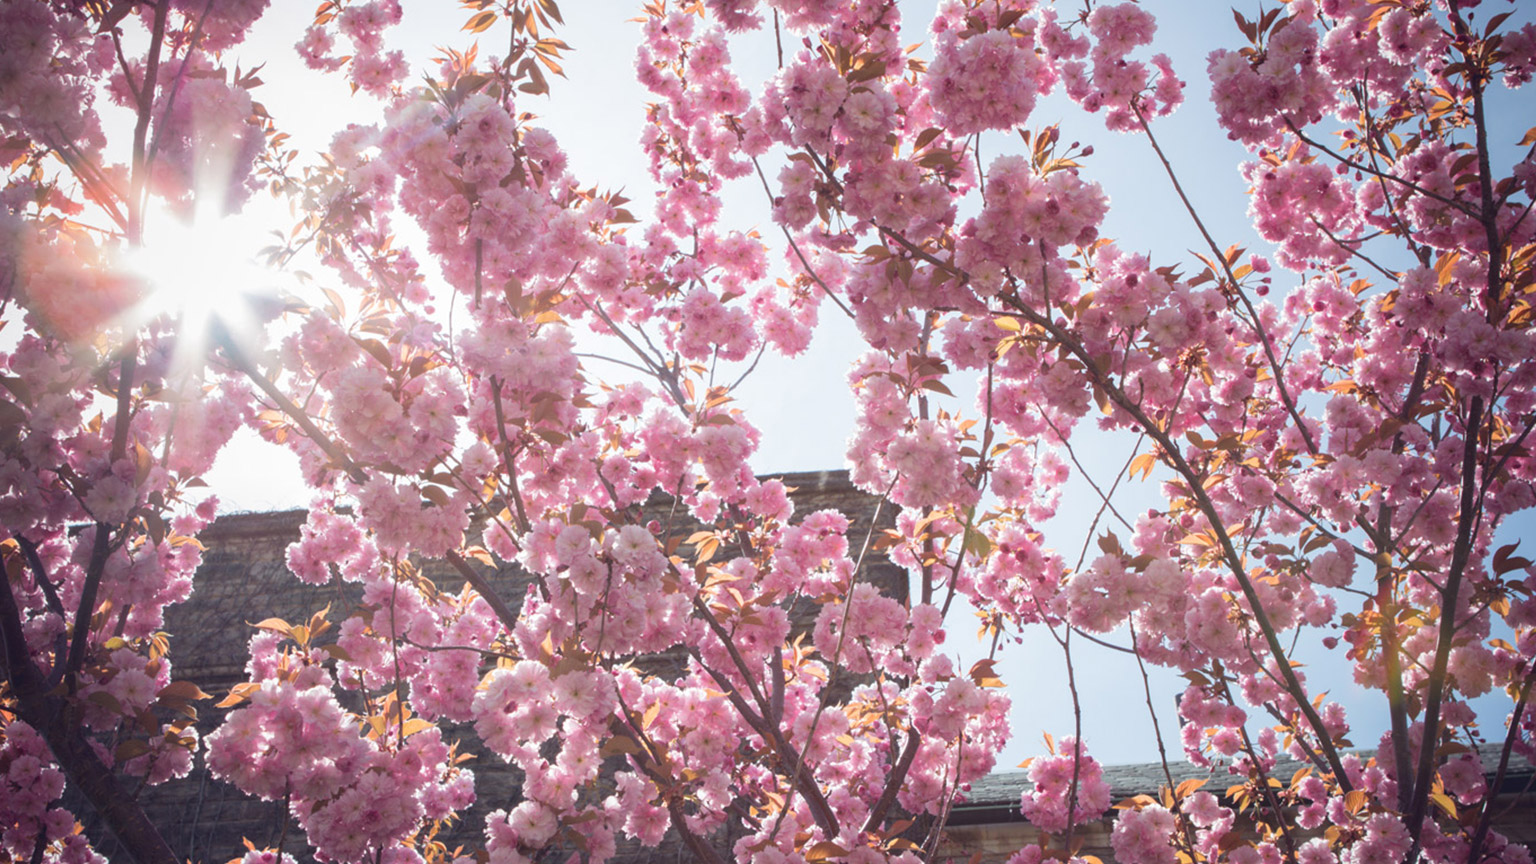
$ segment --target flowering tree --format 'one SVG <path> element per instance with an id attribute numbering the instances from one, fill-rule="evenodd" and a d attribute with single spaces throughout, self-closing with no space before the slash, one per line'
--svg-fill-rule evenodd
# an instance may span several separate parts
<path id="1" fill-rule="evenodd" d="M 263 12 L 266 0 L 0 1 L 0 297 L 7 323 L 0 417 L 3 538 L 0 847 L 12 861 L 100 861 L 58 798 L 72 784 L 138 861 L 175 859 L 130 792 L 186 773 L 195 755 L 250 796 L 283 800 L 322 860 L 449 861 L 437 835 L 477 794 L 454 742 L 472 736 L 525 772 L 523 791 L 484 826 L 490 862 L 521 862 L 557 846 L 601 862 L 624 835 L 654 845 L 670 831 L 701 861 L 914 861 L 936 855 L 946 815 L 1007 740 L 1009 702 L 987 661 L 964 671 L 939 649 L 953 600 L 968 599 L 993 629 L 1119 640 L 1141 661 L 1184 673 L 1179 736 L 1188 760 L 1229 771 L 1225 796 L 1187 784 L 1120 805 L 1112 843 L 1125 864 L 1532 860 L 1490 828 L 1490 795 L 1471 743 L 1533 756 L 1534 565 L 1494 536 L 1532 503 L 1535 134 L 1498 141 L 1487 103 L 1536 68 L 1536 27 L 1466 1 L 1300 0 L 1237 21 L 1247 45 L 1206 63 L 1222 128 L 1249 149 L 1250 215 L 1282 273 L 1201 221 L 1158 143 L 1157 121 L 1180 105 L 1186 71 L 1152 50 L 1154 20 L 1137 4 L 948 0 L 916 37 L 893 0 L 657 0 L 643 10 L 638 75 L 654 95 L 643 145 L 659 190 L 647 224 L 570 173 L 558 143 L 527 111 L 561 69 L 560 12 L 552 0 L 465 0 L 468 29 L 506 52 L 449 51 L 419 86 L 382 36 L 402 15 L 394 0 L 326 0 L 298 42 L 304 60 L 383 105 L 379 124 L 340 130 L 321 161 L 295 157 L 244 72 L 221 59 Z M 360 582 L 363 605 L 339 621 L 262 622 L 224 724 L 201 741 L 192 722 L 204 692 L 174 675 L 163 611 L 187 598 L 215 504 L 196 490 L 222 444 L 243 424 L 298 452 L 316 500 L 288 562 L 297 580 Z M 868 346 L 848 375 L 859 424 L 847 451 L 854 482 L 900 510 L 894 532 L 860 537 L 834 512 L 794 514 L 782 483 L 756 479 L 750 460 L 763 432 L 733 402 L 734 383 L 762 352 L 801 353 L 823 315 L 848 315 Z M 258 188 L 293 200 L 301 219 L 270 262 L 319 261 L 318 286 L 200 326 L 128 266 L 152 221 L 202 206 L 234 208 Z M 1108 203 L 1085 152 L 1030 121 L 1037 99 L 1058 89 L 1106 125 L 1144 140 L 1202 239 L 1194 260 L 1133 255 L 1099 234 Z M 1015 860 L 1070 859 L 1111 802 L 1099 765 L 1071 738 L 1032 763 L 1022 812 L 1046 834 Z M 1097 557 L 1063 555 L 1083 538 L 1041 536 L 1075 453 L 1072 432 L 1088 416 L 1135 446 L 1102 498 Z M 1391 726 L 1374 749 L 1350 750 L 1346 711 L 1310 686 L 1293 653 L 1336 626 L 1325 646 L 1386 704 Z M 760 181 L 773 240 L 723 227 L 720 192 L 734 178 Z M 859 560 L 877 546 L 912 574 L 906 603 L 853 580 Z M 534 578 L 525 597 L 497 596 L 483 574 L 494 563 L 516 563 Z M 743 82 L 730 57 L 747 46 L 778 58 L 767 82 Z M 1124 514 L 1115 492 L 1160 482 L 1160 509 Z M 579 331 L 601 333 L 624 365 L 584 357 Z M 423 561 L 447 561 L 466 586 L 456 592 L 423 576 Z M 811 599 L 819 610 L 808 633 L 794 629 L 788 609 Z M 638 505 L 660 497 L 678 518 L 643 522 Z M 663 675 L 643 658 L 670 651 L 684 662 Z M 1289 778 L 1271 773 L 1283 754 L 1307 766 Z M 1013 144 L 984 164 L 981 138 Z"/>

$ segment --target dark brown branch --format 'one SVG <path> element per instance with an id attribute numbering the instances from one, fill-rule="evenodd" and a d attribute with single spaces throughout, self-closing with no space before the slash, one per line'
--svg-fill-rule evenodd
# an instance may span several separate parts
<path id="1" fill-rule="evenodd" d="M 1464 439 L 1457 534 L 1449 573 L 1442 593 L 1440 625 L 1433 668 L 1430 675 L 1424 715 L 1425 740 L 1421 747 L 1407 824 L 1414 843 L 1405 861 L 1414 862 L 1421 848 L 1421 832 L 1427 812 L 1439 733 L 1440 713 L 1445 691 L 1449 658 L 1456 631 L 1455 608 L 1461 584 L 1472 550 L 1472 530 L 1478 514 L 1474 512 L 1477 496 L 1477 460 L 1484 406 L 1481 395 L 1473 397 L 1463 433 Z M 1490 322 L 1498 321 L 1497 311 L 1502 299 L 1502 270 L 1504 258 L 1493 199 L 1491 174 L 1483 100 L 1484 79 L 1475 58 L 1467 56 L 1467 77 L 1472 93 L 1480 177 L 1481 213 L 1471 213 L 1482 224 L 1488 249 L 1485 295 L 1485 314 Z M 1451 0 L 1451 22 L 1461 40 L 1471 39 L 1457 0 Z"/>
<path id="2" fill-rule="evenodd" d="M 1314 732 L 1328 764 L 1341 788 L 1347 793 L 1352 787 L 1336 748 L 1321 718 L 1313 707 L 1289 662 L 1285 651 L 1215 505 L 1202 485 L 1200 475 L 1184 458 L 1177 445 L 1162 426 L 1151 418 L 1120 388 L 1105 375 L 1085 347 L 1049 317 L 1034 311 L 1014 297 L 1004 297 L 1028 321 L 1044 330 L 1083 364 L 1091 380 L 1119 407 L 1130 415 L 1139 427 L 1161 447 L 1173 467 L 1188 484 L 1197 506 L 1219 541 L 1221 557 L 1236 580 L 1282 676 L 1286 689 Z"/>
<path id="3" fill-rule="evenodd" d="M 146 167 L 154 162 L 159 152 L 163 133 L 169 125 L 169 120 L 175 106 L 176 99 L 187 76 L 187 69 L 198 43 L 203 35 L 206 21 L 215 0 L 205 0 L 204 7 L 194 24 L 193 30 L 187 42 L 177 71 L 170 84 L 161 118 L 154 131 L 154 135 L 150 142 L 145 163 Z"/>
<path id="4" fill-rule="evenodd" d="M 631 758 L 638 768 L 653 782 L 664 799 L 670 822 L 685 845 L 698 861 L 708 864 L 725 864 L 716 851 L 689 827 L 681 799 L 672 788 L 675 783 L 656 769 L 657 759 L 650 741 L 641 731 L 641 726 L 634 714 L 621 700 L 621 709 L 626 719 L 622 722 L 616 718 L 612 721 L 611 730 L 616 737 L 630 738 L 641 751 L 631 754 Z"/>
<path id="5" fill-rule="evenodd" d="M 1398 280 L 1401 274 L 1391 272 L 1355 247 L 1360 241 L 1348 241 L 1337 236 L 1330 230 L 1315 216 L 1310 216 L 1309 218 L 1314 227 L 1321 231 L 1334 244 L 1394 282 Z"/>
<path id="6" fill-rule="evenodd" d="M 1136 113 L 1140 125 L 1186 210 L 1195 223 L 1232 287 L 1232 292 L 1245 308 L 1253 323 L 1254 332 L 1259 336 L 1278 394 L 1311 453 L 1316 455 L 1319 451 L 1314 439 L 1285 384 L 1281 365 L 1275 353 L 1272 341 L 1249 297 L 1242 289 L 1225 255 L 1218 246 L 1183 189 L 1176 174 L 1141 112 L 1137 108 Z"/>
<path id="7" fill-rule="evenodd" d="M 16 714 L 45 738 L 55 759 L 72 785 L 79 789 L 132 859 L 140 864 L 176 864 L 176 857 L 142 809 L 118 783 L 112 772 L 96 755 L 68 707 L 68 697 L 50 685 L 31 659 L 21 624 L 21 614 L 8 580 L 0 579 L 0 638 L 3 642 L 7 681 L 15 698 Z"/>
<path id="8" fill-rule="evenodd" d="M 63 678 L 72 697 L 76 691 L 78 674 L 83 665 L 90 626 L 95 610 L 97 594 L 111 548 L 110 544 L 111 526 L 98 519 L 95 523 L 92 550 L 88 562 L 79 605 L 76 610 L 68 657 L 63 668 Z M 136 339 L 130 339 L 123 352 L 116 396 L 116 414 L 110 453 L 113 465 L 126 457 L 131 418 L 132 394 L 137 366 L 138 343 Z"/>
<path id="9" fill-rule="evenodd" d="M 873 832 L 880 828 L 890 807 L 894 804 L 921 744 L 921 736 L 916 727 L 911 727 L 908 732 L 907 741 L 899 759 L 889 777 L 880 797 L 871 809 L 863 828 L 863 832 Z"/>
<path id="10" fill-rule="evenodd" d="M 1133 621 L 1128 623 L 1131 638 L 1132 652 L 1136 660 L 1142 681 L 1146 705 L 1152 722 L 1155 738 L 1160 757 L 1159 761 L 1169 788 L 1173 789 L 1177 786 L 1172 776 L 1165 745 L 1156 711 L 1152 699 L 1149 676 L 1137 642 L 1135 625 Z"/>
<path id="11" fill-rule="evenodd" d="M 681 800 L 675 796 L 668 796 L 666 804 L 670 821 L 679 834 L 684 843 L 697 860 L 706 864 L 725 864 L 716 851 L 693 831 L 688 829 L 686 819 Z"/>
<path id="12" fill-rule="evenodd" d="M 1473 115 L 1479 173 L 1480 213 L 1474 215 L 1480 222 L 1483 228 L 1489 256 L 1487 271 L 1486 298 L 1488 319 L 1492 322 L 1498 321 L 1497 310 L 1502 301 L 1502 277 L 1500 272 L 1504 263 L 1504 245 L 1500 235 L 1495 202 L 1485 114 L 1484 95 L 1485 81 L 1472 56 L 1465 60 L 1472 67 L 1467 74 L 1473 99 Z M 1452 19 L 1458 34 L 1465 38 L 1467 34 L 1466 25 L 1461 18 L 1456 0 L 1452 0 Z"/>
<path id="13" fill-rule="evenodd" d="M 79 148 L 68 140 L 55 141 L 50 138 L 48 142 L 54 153 L 83 184 L 87 195 L 100 206 L 118 227 L 125 232 L 129 229 L 129 221 L 115 199 L 123 197 L 121 192 L 114 185 L 87 156 L 79 152 Z"/>
<path id="14" fill-rule="evenodd" d="M 804 796 L 818 825 L 830 836 L 837 834 L 837 819 L 812 773 L 807 771 L 799 753 L 790 746 L 778 725 L 767 722 L 765 715 L 769 714 L 770 705 L 754 684 L 752 672 L 736 648 L 730 636 L 701 600 L 697 596 L 694 600 L 695 611 L 725 647 L 760 710 L 754 712 L 740 694 L 739 689 L 717 672 L 700 661 L 700 666 L 714 678 L 738 712 L 774 749 L 783 768 L 796 789 Z"/>
<path id="15" fill-rule="evenodd" d="M 48 608 L 60 617 L 61 624 L 66 617 L 64 609 L 51 582 L 47 577 L 46 570 L 35 545 L 18 531 L 13 536 L 26 561 L 34 580 L 43 592 Z M 47 682 L 50 687 L 57 685 L 62 679 L 65 668 L 64 660 L 68 645 L 66 632 L 62 629 L 55 636 L 53 667 L 47 678 Z"/>
<path id="16" fill-rule="evenodd" d="M 346 472 L 353 481 L 361 485 L 367 482 L 368 474 L 347 456 L 345 452 L 320 429 L 302 408 L 297 405 L 270 380 L 255 367 L 221 323 L 213 322 L 213 340 L 223 351 L 232 364 L 262 390 L 331 460 L 337 466 Z"/>
<path id="17" fill-rule="evenodd" d="M 1356 161 L 1336 152 L 1307 135 L 1287 118 L 1287 124 L 1291 132 L 1300 140 L 1308 145 L 1325 153 L 1332 158 L 1354 170 L 1373 175 L 1385 181 L 1392 181 L 1416 193 L 1461 211 L 1466 215 L 1476 218 L 1477 214 L 1466 203 L 1444 197 L 1410 181 L 1366 164 Z"/>
<path id="18" fill-rule="evenodd" d="M 506 434 L 506 423 L 501 395 L 501 383 L 494 375 L 490 379 L 494 411 L 497 424 L 497 433 L 502 442 L 503 457 L 505 461 L 511 496 L 516 513 L 518 531 L 526 532 L 531 528 L 519 487 L 514 449 Z"/>
<path id="19" fill-rule="evenodd" d="M 1521 722 L 1533 684 L 1536 680 L 1536 664 L 1527 674 L 1509 722 L 1494 781 L 1488 788 L 1487 795 L 1466 859 L 1467 864 L 1480 864 L 1483 845 L 1492 822 L 1493 804 L 1504 783 L 1514 743 L 1520 736 Z"/>
<path id="20" fill-rule="evenodd" d="M 446 559 L 465 580 L 485 599 L 508 632 L 514 631 L 518 623 L 518 617 L 495 592 L 493 587 L 456 551 L 448 551 Z"/>
<path id="21" fill-rule="evenodd" d="M 1377 602 L 1380 621 L 1379 632 L 1386 669 L 1388 703 L 1392 733 L 1393 758 L 1398 778 L 1410 777 L 1411 754 L 1409 748 L 1408 720 L 1398 633 L 1397 615 L 1392 595 L 1393 579 L 1390 567 L 1383 561 L 1378 564 L 1378 591 Z M 1412 787 L 1406 783 L 1398 783 L 1398 806 L 1400 810 L 1407 810 L 1411 802 Z"/>
<path id="22" fill-rule="evenodd" d="M 36 544 L 17 531 L 13 536 L 22 552 L 34 579 L 44 594 L 49 609 L 63 619 L 65 612 L 53 585 L 46 575 L 46 569 L 39 555 Z"/>
<path id="23" fill-rule="evenodd" d="M 616 336 L 639 357 L 648 368 L 650 373 L 667 392 L 677 406 L 686 409 L 688 401 L 677 381 L 677 369 L 654 359 L 619 328 L 618 324 L 604 311 L 600 304 L 595 304 L 583 297 L 578 295 L 579 300 L 592 312 L 600 318 L 612 334 Z M 641 336 L 649 340 L 642 331 Z"/>
<path id="24" fill-rule="evenodd" d="M 1429 675 L 1429 687 L 1425 702 L 1424 723 L 1425 739 L 1421 745 L 1407 825 L 1414 842 L 1406 861 L 1415 861 L 1420 847 L 1420 836 L 1427 811 L 1438 748 L 1440 713 L 1445 692 L 1449 659 L 1456 630 L 1455 604 L 1472 548 L 1471 534 L 1476 517 L 1474 506 L 1476 496 L 1478 440 L 1483 418 L 1483 398 L 1474 395 L 1465 429 L 1462 465 L 1462 482 L 1455 544 L 1449 573 L 1441 593 L 1441 616 L 1434 663 Z"/>
<path id="25" fill-rule="evenodd" d="M 1367 530 L 1381 555 L 1377 556 L 1378 608 L 1380 616 L 1380 637 L 1386 665 L 1388 703 L 1393 742 L 1393 756 L 1398 778 L 1408 777 L 1411 759 L 1408 740 L 1409 728 L 1395 610 L 1394 580 L 1386 559 L 1397 544 L 1391 535 L 1395 508 L 1384 501 L 1381 505 L 1375 530 L 1362 517 L 1360 525 Z M 1428 352 L 1421 350 L 1416 363 L 1415 374 L 1397 417 L 1404 424 L 1411 422 L 1423 393 L 1428 371 Z M 1411 790 L 1405 783 L 1398 783 L 1398 806 L 1401 811 L 1408 808 Z M 1400 455 L 1405 445 L 1400 429 L 1393 437 L 1392 452 Z"/>
<path id="26" fill-rule="evenodd" d="M 780 223 L 779 227 L 805 272 L 839 308 L 850 320 L 854 319 L 854 315 L 850 308 L 832 291 L 814 270 L 796 242 L 787 227 Z M 771 202 L 774 197 L 759 163 L 755 156 L 752 161 L 765 191 Z"/>
<path id="27" fill-rule="evenodd" d="M 136 246 L 142 242 L 143 220 L 143 208 L 141 203 L 147 183 L 148 164 L 146 158 L 147 137 L 153 108 L 154 95 L 170 2 L 155 3 L 151 29 L 151 37 L 133 137 L 131 187 L 128 218 L 129 244 Z"/>
<path id="28" fill-rule="evenodd" d="M 1276 793 L 1276 786 L 1272 785 L 1270 776 L 1256 752 L 1246 726 L 1238 725 L 1238 730 L 1242 743 L 1242 748 L 1248 757 L 1251 769 L 1257 776 L 1257 786 L 1262 793 L 1279 827 L 1282 838 L 1285 842 L 1285 861 L 1297 862 L 1296 844 L 1291 832 L 1290 823 Z M 1227 679 L 1223 678 L 1221 684 L 1224 696 L 1229 704 L 1236 704 L 1231 694 Z"/>

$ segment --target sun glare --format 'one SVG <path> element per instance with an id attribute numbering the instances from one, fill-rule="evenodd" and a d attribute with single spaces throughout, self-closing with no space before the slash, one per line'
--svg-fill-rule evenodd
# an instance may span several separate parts
<path id="1" fill-rule="evenodd" d="M 148 292 L 137 313 L 145 320 L 164 315 L 174 321 L 179 333 L 178 359 L 194 361 L 207 347 L 216 324 L 235 339 L 244 339 L 257 324 L 253 304 L 272 293 L 273 273 L 257 264 L 253 256 L 261 230 L 239 215 L 220 218 L 199 213 L 189 220 L 169 212 L 158 212 L 146 219 L 144 244 L 129 254 L 127 266 L 148 284 Z"/>

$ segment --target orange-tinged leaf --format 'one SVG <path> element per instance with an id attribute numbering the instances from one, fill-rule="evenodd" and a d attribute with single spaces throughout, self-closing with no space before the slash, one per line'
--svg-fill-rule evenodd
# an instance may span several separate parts
<path id="1" fill-rule="evenodd" d="M 339 293 L 332 289 L 321 286 L 321 290 L 327 299 L 331 307 L 335 319 L 340 320 L 344 318 L 346 306 L 342 297 Z"/>
<path id="2" fill-rule="evenodd" d="M 161 699 L 176 699 L 186 701 L 196 701 L 210 698 L 209 694 L 203 691 L 193 682 L 185 680 L 177 680 L 171 682 L 161 689 L 157 695 Z"/>
<path id="3" fill-rule="evenodd" d="M 102 707 L 114 714 L 123 714 L 124 712 L 120 701 L 112 694 L 104 690 L 98 690 L 86 696 L 86 700 Z"/>
<path id="4" fill-rule="evenodd" d="M 382 343 L 374 339 L 364 339 L 353 337 L 354 341 L 386 368 L 392 368 L 392 358 L 388 348 Z"/>
<path id="5" fill-rule="evenodd" d="M 696 546 L 696 563 L 702 565 L 713 559 L 720 546 L 719 540 L 715 536 L 711 535 Z"/>
<path id="6" fill-rule="evenodd" d="M 564 23 L 557 5 L 553 0 L 536 0 L 541 10 L 558 24 Z"/>
<path id="7" fill-rule="evenodd" d="M 1139 473 L 1143 479 L 1148 479 L 1157 462 L 1156 457 L 1151 453 L 1142 453 L 1133 458 L 1129 466 L 1128 476 L 1134 477 Z"/>
<path id="8" fill-rule="evenodd" d="M 462 28 L 462 30 L 474 33 L 482 32 L 494 25 L 498 14 L 493 10 L 486 10 L 470 18 Z"/>
<path id="9" fill-rule="evenodd" d="M 940 393 L 944 395 L 953 396 L 953 391 L 939 379 L 929 379 L 924 381 L 919 385 L 920 389 L 928 390 Z"/>
<path id="10" fill-rule="evenodd" d="M 1205 785 L 1209 778 L 1190 778 L 1179 783 L 1175 790 L 1174 797 L 1181 800 L 1188 797 Z"/>
<path id="11" fill-rule="evenodd" d="M 260 685 L 252 682 L 247 682 L 233 686 L 228 695 L 216 703 L 216 707 L 230 707 L 246 700 L 250 694 L 258 690 Z"/>
<path id="12" fill-rule="evenodd" d="M 1458 252 L 1448 252 L 1441 255 L 1435 265 L 1438 284 L 1443 287 L 1449 283 L 1452 277 L 1453 266 L 1459 260 L 1460 256 Z"/>
<path id="13" fill-rule="evenodd" d="M 637 755 L 642 753 L 641 747 L 632 739 L 626 736 L 617 736 L 607 740 L 600 749 L 600 757 L 605 758 L 616 755 Z"/>
<path id="14" fill-rule="evenodd" d="M 262 629 L 274 631 L 286 637 L 291 636 L 293 632 L 293 627 L 281 618 L 271 617 L 253 625 L 258 629 Z"/>
<path id="15" fill-rule="evenodd" d="M 432 485 L 425 485 L 422 490 L 423 496 L 429 501 L 436 506 L 445 508 L 450 506 L 451 500 L 449 493 L 440 486 Z"/>
<path id="16" fill-rule="evenodd" d="M 969 671 L 969 676 L 976 685 L 986 688 L 998 688 L 1003 686 L 1001 679 L 996 676 L 994 668 L 996 662 L 987 658 L 976 662 Z"/>
<path id="17" fill-rule="evenodd" d="M 1182 538 L 1179 542 L 1180 545 L 1191 545 L 1204 547 L 1208 548 L 1217 545 L 1208 532 L 1201 532 L 1197 533 L 1191 533 Z"/>
<path id="18" fill-rule="evenodd" d="M 115 748 L 114 757 L 119 763 L 148 753 L 150 749 L 147 743 L 140 739 L 130 739 L 122 742 Z"/>
<path id="19" fill-rule="evenodd" d="M 936 128 L 928 128 L 919 133 L 913 144 L 912 148 L 914 152 L 924 149 L 942 134 L 942 129 Z M 1536 128 L 1535 128 L 1527 135 L 1536 134 Z"/>

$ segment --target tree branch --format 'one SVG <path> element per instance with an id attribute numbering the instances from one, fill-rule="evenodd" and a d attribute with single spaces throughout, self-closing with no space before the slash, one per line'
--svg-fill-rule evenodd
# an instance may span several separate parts
<path id="1" fill-rule="evenodd" d="M 1025 319 L 1049 333 L 1060 345 L 1082 362 L 1091 379 L 1118 406 L 1129 414 L 1135 421 L 1164 451 L 1175 469 L 1188 484 L 1197 506 L 1210 525 L 1220 544 L 1221 557 L 1236 580 L 1284 680 L 1286 689 L 1316 735 L 1323 753 L 1341 788 L 1347 793 L 1352 787 L 1336 748 L 1321 718 L 1313 707 L 1289 662 L 1284 647 L 1281 643 L 1215 505 L 1202 485 L 1200 476 L 1184 459 L 1178 447 L 1161 425 L 1145 414 L 1139 406 L 1100 369 L 1085 347 L 1049 317 L 1032 310 L 1014 296 L 1003 295 L 1003 299 L 1017 310 Z"/>
<path id="2" fill-rule="evenodd" d="M 1233 294 L 1243 305 L 1252 320 L 1254 332 L 1259 338 L 1279 395 L 1309 450 L 1314 455 L 1320 451 L 1285 384 L 1281 366 L 1275 353 L 1272 342 L 1255 307 L 1241 287 L 1224 254 L 1219 248 L 1178 181 L 1177 176 L 1140 110 L 1133 106 L 1140 124 L 1186 210 L 1195 223 L 1231 285 Z"/>
<path id="3" fill-rule="evenodd" d="M 68 710 L 71 698 L 51 686 L 31 659 L 21 624 L 21 612 L 7 579 L 0 578 L 0 639 L 3 643 L 8 685 L 14 695 L 17 715 L 46 739 L 54 758 L 73 786 L 77 787 L 137 864 L 177 864 L 176 857 L 134 798 L 124 790 L 84 737 L 72 711 Z"/>
<path id="4" fill-rule="evenodd" d="M 1481 395 L 1473 397 L 1464 435 L 1461 488 L 1455 545 L 1449 573 L 1441 593 L 1441 616 L 1433 668 L 1430 672 L 1424 712 L 1424 740 L 1421 745 L 1407 825 L 1414 844 L 1405 861 L 1415 861 L 1420 847 L 1420 838 L 1427 809 L 1438 748 L 1440 713 L 1446 687 L 1448 663 L 1456 631 L 1455 606 L 1463 576 L 1472 550 L 1472 525 L 1475 520 L 1474 506 L 1477 484 L 1476 470 L 1479 439 L 1484 407 Z"/>

